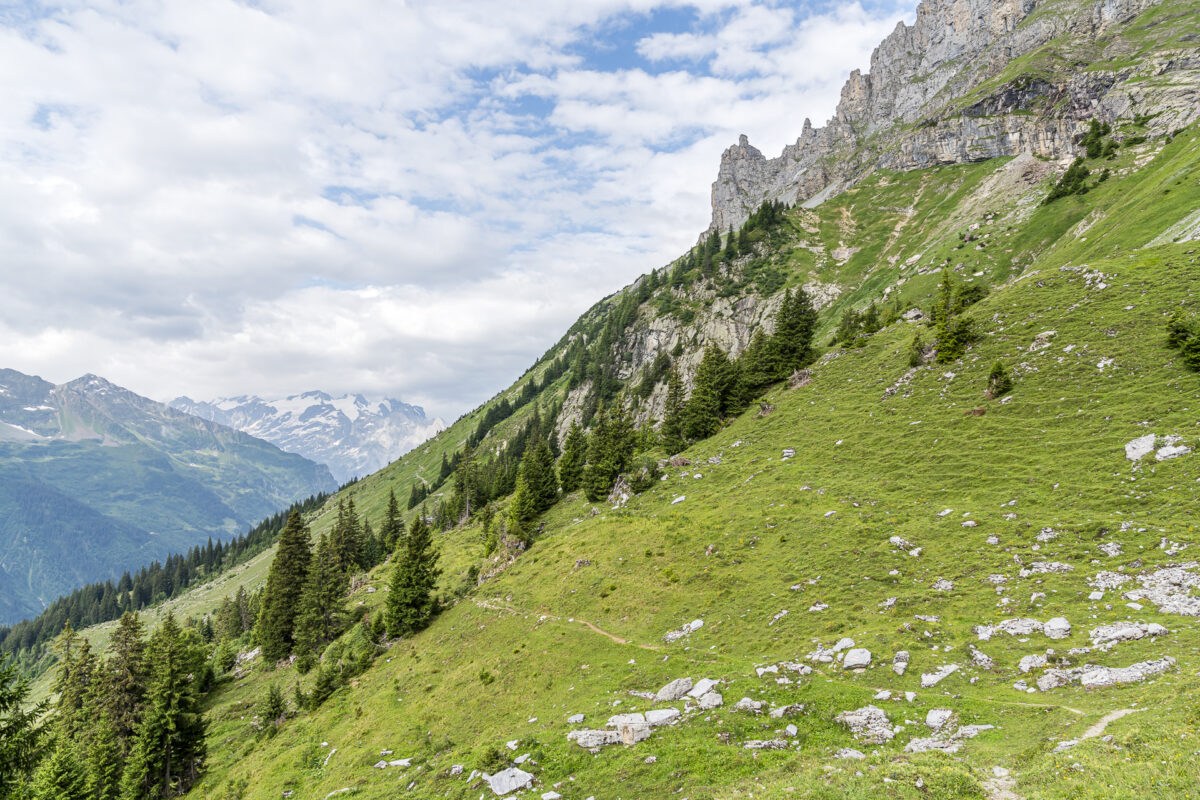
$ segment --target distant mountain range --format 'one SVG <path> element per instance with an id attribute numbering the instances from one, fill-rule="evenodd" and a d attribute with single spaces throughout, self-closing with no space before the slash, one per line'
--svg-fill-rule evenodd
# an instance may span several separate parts
<path id="1" fill-rule="evenodd" d="M 269 441 L 284 450 L 327 465 L 335 478 L 341 483 L 373 473 L 441 431 L 446 425 L 440 418 L 429 419 L 422 408 L 390 398 L 347 394 L 337 398 L 318 390 L 271 401 L 254 395 L 198 402 L 183 396 L 170 401 L 171 407 Z"/>
<path id="2" fill-rule="evenodd" d="M 233 536 L 302 497 L 336 488 L 334 478 L 324 466 L 233 429 L 177 411 L 90 374 L 60 386 L 13 370 L 0 369 L 0 623 L 11 622 L 40 610 L 46 602 L 86 582 L 109 578 L 213 538 Z"/>

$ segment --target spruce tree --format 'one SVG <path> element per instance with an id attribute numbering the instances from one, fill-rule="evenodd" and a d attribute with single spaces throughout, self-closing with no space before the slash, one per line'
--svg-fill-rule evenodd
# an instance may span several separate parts
<path id="1" fill-rule="evenodd" d="M 508 507 L 508 533 L 527 544 L 532 540 L 532 524 L 537 515 L 536 504 L 533 491 L 522 469 L 517 479 L 516 486 Z"/>
<path id="2" fill-rule="evenodd" d="M 186 792 L 199 776 L 206 755 L 205 742 L 206 724 L 199 709 L 197 678 L 199 672 L 197 655 L 172 615 L 168 614 L 150 640 L 147 655 L 150 676 L 145 710 L 138 727 L 131 754 L 122 777 L 121 793 L 124 800 L 157 800 Z"/>
<path id="3" fill-rule="evenodd" d="M 145 645 L 142 640 L 142 626 L 136 614 L 127 612 L 120 620 L 110 642 L 106 659 L 102 667 L 102 704 L 106 716 L 111 722 L 114 736 L 120 748 L 122 758 L 128 755 L 133 735 L 142 712 L 146 687 Z"/>
<path id="4" fill-rule="evenodd" d="M 569 430 L 564 444 L 563 453 L 558 465 L 559 481 L 564 495 L 575 491 L 579 488 L 582 478 L 587 449 L 587 436 L 578 422 L 573 422 Z"/>
<path id="5" fill-rule="evenodd" d="M 87 800 L 87 776 L 76 748 L 67 737 L 60 734 L 50 755 L 40 766 L 34 776 L 29 794 L 33 800 Z"/>
<path id="6" fill-rule="evenodd" d="M 686 438 L 694 441 L 706 438 L 719 430 L 721 422 L 723 384 L 727 381 L 725 372 L 726 358 L 718 346 L 710 345 L 706 350 L 696 373 L 693 390 L 683 410 L 683 433 Z"/>
<path id="7" fill-rule="evenodd" d="M 531 493 L 536 513 L 540 513 L 551 507 L 557 500 L 558 483 L 554 470 L 553 456 L 545 438 L 540 437 L 527 449 L 522 461 L 522 468 Z"/>
<path id="8" fill-rule="evenodd" d="M 739 358 L 745 401 L 760 394 L 776 380 L 780 371 L 770 339 L 761 328 L 757 328 L 750 343 Z"/>
<path id="9" fill-rule="evenodd" d="M 683 432 L 683 415 L 686 404 L 682 379 L 678 368 L 673 366 L 669 375 L 668 388 L 660 433 L 664 446 L 668 453 L 673 454 L 680 452 L 686 447 L 686 443 Z"/>
<path id="10" fill-rule="evenodd" d="M 399 552 L 391 577 L 386 605 L 385 622 L 389 637 L 409 636 L 427 626 L 437 610 L 436 585 L 440 570 L 437 566 L 438 553 L 432 541 L 430 528 L 424 521 L 424 514 L 419 514 L 412 522 L 404 546 Z"/>
<path id="11" fill-rule="evenodd" d="M 394 490 L 389 492 L 389 500 L 380 529 L 379 535 L 381 544 L 385 552 L 389 554 L 395 550 L 401 538 L 403 530 L 400 513 Z"/>
<path id="12" fill-rule="evenodd" d="M 120 794 L 120 787 L 125 755 L 122 751 L 112 719 L 107 714 L 98 714 L 93 728 L 88 738 L 86 750 L 86 777 L 87 797 L 91 800 L 117 800 Z"/>
<path id="13" fill-rule="evenodd" d="M 330 554 L 334 561 L 336 568 L 348 576 L 358 571 L 363 565 L 363 532 L 352 497 L 345 501 L 339 501 L 337 518 L 329 540 Z"/>
<path id="14" fill-rule="evenodd" d="M 259 615 L 256 634 L 265 662 L 272 663 L 287 656 L 292 650 L 294 622 L 311 560 L 309 531 L 297 511 L 292 511 L 280 538 L 275 558 L 271 565 Z"/>
<path id="15" fill-rule="evenodd" d="M 636 445 L 637 435 L 630 416 L 621 399 L 617 398 L 611 406 L 603 408 L 598 415 L 589 440 L 587 463 L 583 477 L 583 488 L 588 499 L 593 502 L 597 502 L 608 494 L 618 476 L 629 468 Z"/>
<path id="16" fill-rule="evenodd" d="M 18 673 L 16 666 L 9 661 L 7 654 L 0 652 L 0 797 L 16 797 L 42 753 L 43 730 L 37 723 L 46 708 L 46 703 L 28 704 L 29 681 Z"/>
<path id="17" fill-rule="evenodd" d="M 334 639 L 340 631 L 345 610 L 341 601 L 347 589 L 346 576 L 335 565 L 326 536 L 323 532 L 319 538 L 299 602 L 299 608 L 295 624 L 295 648 L 301 652 L 316 652 L 320 647 Z"/>
<path id="18" fill-rule="evenodd" d="M 786 294 L 777 316 L 774 337 L 775 348 L 778 358 L 778 378 L 783 378 L 811 363 L 813 356 L 812 341 L 816 326 L 817 316 L 807 292 L 799 286 L 794 292 L 789 290 Z"/>

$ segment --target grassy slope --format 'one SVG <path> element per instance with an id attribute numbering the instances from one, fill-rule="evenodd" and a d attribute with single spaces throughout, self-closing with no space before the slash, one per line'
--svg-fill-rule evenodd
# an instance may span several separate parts
<path id="1" fill-rule="evenodd" d="M 210 772 L 196 791 L 206 797 L 319 797 L 348 786 L 361 796 L 474 797 L 491 792 L 447 771 L 456 762 L 477 768 L 486 749 L 514 738 L 533 758 L 541 792 L 554 783 L 567 798 L 784 796 L 831 797 L 979 797 L 994 764 L 1014 770 L 1020 793 L 1031 798 L 1185 796 L 1193 789 L 1200 697 L 1192 677 L 1200 666 L 1200 632 L 1194 619 L 1126 608 L 1115 592 L 1093 603 L 1085 580 L 1100 569 L 1138 569 L 1179 561 L 1158 548 L 1161 537 L 1193 542 L 1199 463 L 1193 455 L 1132 471 L 1122 445 L 1145 432 L 1178 433 L 1193 442 L 1200 380 L 1161 345 L 1164 316 L 1200 291 L 1194 244 L 1138 248 L 1200 204 L 1197 137 L 1182 135 L 1136 174 L 1041 210 L 1010 230 L 998 221 L 986 249 L 956 248 L 974 188 L 1003 165 L 994 163 L 876 178 L 813 212 L 797 212 L 796 230 L 816 224 L 822 242 L 870 243 L 909 219 L 890 247 L 865 248 L 844 264 L 818 259 L 819 277 L 868 287 L 839 301 L 857 303 L 903 276 L 906 300 L 927 296 L 938 276 L 916 273 L 948 256 L 965 268 L 1002 278 L 1016 257 L 1025 274 L 971 310 L 987 335 L 957 364 L 919 369 L 898 393 L 883 395 L 905 372 L 909 326 L 897 322 L 862 348 L 824 360 L 803 390 L 774 392 L 775 413 L 761 419 L 749 413 L 687 454 L 697 463 L 617 510 L 570 498 L 549 512 L 546 536 L 502 574 L 445 612 L 426 633 L 390 648 L 374 667 L 318 711 L 290 721 L 273 741 L 257 743 L 247 722 L 270 680 L 291 686 L 295 673 L 258 671 L 220 688 L 210 712 Z M 1086 692 L 1076 686 L 1028 696 L 1011 688 L 1021 655 L 1086 645 L 1091 626 L 1126 618 L 1167 625 L 1171 635 L 1074 660 L 1117 666 L 1171 654 L 1179 669 L 1143 684 Z M 609 714 L 649 706 L 627 691 L 652 689 L 682 675 L 723 678 L 726 707 L 663 730 L 634 748 L 612 747 L 594 756 L 566 741 L 568 714 L 585 712 L 597 728 Z M 873 651 L 877 667 L 853 676 L 830 664 L 788 687 L 755 676 L 753 666 L 797 658 L 844 635 Z M 1075 629 L 1067 641 L 1000 637 L 978 645 L 997 661 L 992 672 L 968 665 L 972 626 L 1023 615 L 1068 617 Z M 875 748 L 857 744 L 831 717 L 869 702 L 878 688 L 917 691 L 915 703 L 878 702 L 905 730 L 890 744 Z M 953 707 L 965 722 L 996 724 L 956 755 L 900 753 L 933 707 Z M 741 696 L 805 704 L 796 750 L 755 754 L 735 744 L 770 737 L 787 722 L 732 712 Z M 414 468 L 435 469 L 441 452 L 434 446 L 352 487 L 359 505 L 376 517 L 390 485 L 405 493 Z M 467 528 L 443 537 L 447 588 L 478 558 L 477 531 Z M 1152 708 L 1110 724 L 1111 743 L 1095 738 L 1056 756 L 1051 750 L 1115 708 Z M 1013 400 L 1004 404 L 982 400 L 987 370 L 998 357 L 1015 369 Z M 1019 578 L 1017 560 L 1069 562 L 1071 573 Z M 965 667 L 932 690 L 919 689 L 919 674 L 951 661 Z M 662 634 L 695 617 L 706 625 L 681 643 L 664 644 Z M 413 768 L 371 769 L 383 749 L 415 759 Z M 909 673 L 898 679 L 885 665 L 899 648 L 913 653 Z M 850 745 L 872 753 L 864 763 L 833 760 L 832 751 Z M 886 543 L 897 534 L 924 548 L 916 559 Z M 1030 353 L 1035 335 L 1054 330 L 1050 348 Z M 1125 554 L 1108 558 L 1096 545 L 1121 541 Z M 472 424 L 466 419 L 441 441 L 460 441 Z M 385 596 L 378 592 L 351 598 L 369 609 Z M 1104 290 L 1083 273 L 1063 266 L 1103 272 Z M 939 577 L 955 583 L 950 593 L 931 588 Z M 1003 595 L 986 577 L 1008 575 Z M 937 624 L 914 620 L 913 614 L 940 614 Z M 1060 534 L 1050 542 L 1035 539 L 1045 527 Z M 795 459 L 780 460 L 782 447 L 796 448 Z M 984 404 L 985 416 L 963 414 Z"/>

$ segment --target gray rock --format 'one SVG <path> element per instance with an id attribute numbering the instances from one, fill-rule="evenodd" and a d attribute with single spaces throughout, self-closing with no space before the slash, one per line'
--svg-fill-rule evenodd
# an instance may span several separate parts
<path id="1" fill-rule="evenodd" d="M 638 724 L 647 722 L 645 715 L 641 713 L 625 713 L 612 716 L 607 720 L 606 727 L 614 728 L 624 724 Z"/>
<path id="2" fill-rule="evenodd" d="M 904 675 L 908 665 L 910 658 L 908 651 L 902 651 L 897 652 L 894 656 L 892 669 L 895 674 L 899 676 Z"/>
<path id="3" fill-rule="evenodd" d="M 1148 637 L 1155 637 L 1167 634 L 1168 630 L 1162 625 L 1155 623 L 1118 622 L 1113 624 L 1100 626 L 1090 631 L 1090 637 L 1093 643 L 1098 646 L 1136 640 Z"/>
<path id="4" fill-rule="evenodd" d="M 870 651 L 864 648 L 856 648 L 848 651 L 843 661 L 842 667 L 847 670 L 860 669 L 864 669 L 870 665 L 872 658 Z"/>
<path id="5" fill-rule="evenodd" d="M 655 698 L 656 702 L 662 703 L 671 702 L 681 699 L 693 688 L 693 680 L 689 677 L 674 680 L 664 686 L 656 693 Z"/>
<path id="6" fill-rule="evenodd" d="M 1123 668 L 1095 667 L 1082 672 L 1079 677 L 1079 683 L 1085 688 L 1096 688 L 1125 683 L 1138 682 L 1163 673 L 1172 668 L 1176 662 L 1173 657 L 1167 656 L 1157 660 L 1139 663 Z"/>
<path id="7" fill-rule="evenodd" d="M 1067 638 L 1071 632 L 1071 625 L 1064 617 L 1056 617 L 1049 620 L 1044 624 L 1043 629 L 1044 635 L 1051 639 L 1060 639 Z"/>
<path id="8" fill-rule="evenodd" d="M 664 725 L 680 717 L 680 711 L 676 708 L 669 708 L 665 709 L 656 709 L 645 712 L 645 721 L 652 726 Z"/>
<path id="9" fill-rule="evenodd" d="M 590 749 L 621 742 L 621 734 L 617 731 L 583 729 L 569 732 L 567 738 L 576 742 L 581 748 Z"/>
<path id="10" fill-rule="evenodd" d="M 753 750 L 778 750 L 787 749 L 789 744 L 786 740 L 780 739 L 775 739 L 771 740 L 750 740 L 744 743 L 744 749 Z"/>
<path id="11" fill-rule="evenodd" d="M 840 748 L 835 754 L 835 758 L 844 759 L 862 760 L 866 758 L 866 755 L 860 751 L 849 748 Z"/>
<path id="12" fill-rule="evenodd" d="M 952 709 L 932 709 L 927 712 L 925 722 L 926 726 L 936 733 L 942 730 L 948 726 L 953 726 L 955 719 L 955 715 Z"/>
<path id="13" fill-rule="evenodd" d="M 836 721 L 847 726 L 855 737 L 868 743 L 881 744 L 891 740 L 895 734 L 886 713 L 881 709 L 873 705 L 869 705 L 856 710 L 843 712 L 834 717 Z"/>
<path id="14" fill-rule="evenodd" d="M 771 709 L 769 713 L 769 717 L 777 719 L 801 713 L 804 708 L 804 704 L 790 704 Z"/>
<path id="15" fill-rule="evenodd" d="M 748 697 L 744 697 L 733 706 L 734 711 L 748 711 L 757 713 L 761 710 L 763 703 L 759 701 L 755 701 Z"/>
<path id="16" fill-rule="evenodd" d="M 958 664 L 949 664 L 941 667 L 932 673 L 925 673 L 921 675 L 921 688 L 931 688 L 939 683 L 951 674 L 959 669 Z"/>
<path id="17" fill-rule="evenodd" d="M 701 710 L 707 710 L 719 707 L 723 705 L 723 697 L 720 693 L 714 692 L 709 692 L 698 699 L 698 705 Z"/>
<path id="18" fill-rule="evenodd" d="M 485 779 L 495 795 L 507 795 L 517 791 L 529 788 L 532 784 L 534 776 L 516 767 L 511 767 Z"/>
<path id="19" fill-rule="evenodd" d="M 576 714 L 567 718 L 567 722 L 570 724 L 582 724 L 585 720 L 585 714 Z"/>
<path id="20" fill-rule="evenodd" d="M 1034 669 L 1040 669 L 1046 667 L 1048 664 L 1047 658 L 1043 655 L 1039 654 L 1033 654 L 1022 657 L 1018 664 L 1018 670 L 1023 673 L 1028 673 Z"/>
<path id="21" fill-rule="evenodd" d="M 703 678 L 694 684 L 691 690 L 686 695 L 696 700 L 708 693 L 719 684 L 718 680 Z"/>

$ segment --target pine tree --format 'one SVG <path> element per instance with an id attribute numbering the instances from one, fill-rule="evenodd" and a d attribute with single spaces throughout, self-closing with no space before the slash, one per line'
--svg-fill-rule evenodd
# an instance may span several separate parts
<path id="1" fill-rule="evenodd" d="M 667 393 L 660 432 L 664 446 L 668 453 L 674 454 L 683 450 L 686 446 L 683 431 L 683 415 L 686 404 L 683 382 L 677 367 L 673 367 L 669 375 Z"/>
<path id="2" fill-rule="evenodd" d="M 559 481 L 564 495 L 575 491 L 579 488 L 582 478 L 587 449 L 587 436 L 578 422 L 574 422 L 569 430 L 564 444 L 563 453 L 558 465 Z"/>
<path id="3" fill-rule="evenodd" d="M 150 677 L 145 711 L 138 727 L 131 754 L 122 777 L 121 795 L 124 800 L 156 800 L 185 792 L 198 779 L 205 757 L 205 722 L 199 708 L 197 680 L 198 659 L 172 615 L 168 614 L 152 637 L 147 650 Z"/>
<path id="4" fill-rule="evenodd" d="M 334 561 L 336 568 L 348 576 L 355 573 L 364 566 L 363 551 L 363 531 L 356 510 L 353 498 L 343 501 L 339 501 L 337 518 L 329 540 L 330 554 Z"/>
<path id="5" fill-rule="evenodd" d="M 122 750 L 111 718 L 105 714 L 99 714 L 87 743 L 86 752 L 87 797 L 91 800 L 115 800 L 119 797 L 121 780 L 125 756 Z"/>
<path id="6" fill-rule="evenodd" d="M 441 570 L 437 567 L 438 553 L 432 541 L 430 528 L 424 521 L 424 514 L 419 514 L 412 522 L 403 548 L 398 554 L 389 585 L 385 621 L 389 637 L 408 636 L 427 627 L 438 607 L 435 595 L 436 584 Z"/>
<path id="7" fill-rule="evenodd" d="M 92 723 L 87 714 L 87 702 L 92 692 L 98 666 L 96 656 L 91 652 L 90 643 L 84 638 L 77 635 L 68 621 L 54 648 L 58 657 L 59 671 L 54 687 L 58 700 L 56 705 L 55 726 L 60 736 L 69 741 L 74 739 Z"/>
<path id="8" fill-rule="evenodd" d="M 793 292 L 787 291 L 777 316 L 774 336 L 775 348 L 778 358 L 779 377 L 783 378 L 811 363 L 813 356 L 812 341 L 816 326 L 817 316 L 809 297 L 803 288 L 798 288 Z"/>
<path id="9" fill-rule="evenodd" d="M 527 449 L 522 460 L 522 467 L 531 495 L 536 513 L 540 513 L 551 507 L 557 500 L 558 483 L 554 470 L 553 456 L 545 438 L 539 436 L 532 446 Z"/>
<path id="10" fill-rule="evenodd" d="M 706 349 L 696 373 L 693 389 L 683 413 L 683 433 L 686 438 L 692 440 L 700 440 L 712 435 L 720 428 L 722 407 L 722 384 L 726 382 L 725 367 L 727 361 L 722 351 L 713 344 Z"/>
<path id="11" fill-rule="evenodd" d="M 34 776 L 30 790 L 30 794 L 33 800 L 87 800 L 87 777 L 76 749 L 67 737 L 60 735 L 50 755 L 38 769 Z"/>
<path id="12" fill-rule="evenodd" d="M 381 525 L 379 534 L 382 547 L 387 554 L 395 550 L 401 538 L 403 531 L 399 507 L 393 489 L 389 494 L 388 505 Z"/>
<path id="13" fill-rule="evenodd" d="M 127 756 L 131 745 L 131 741 L 143 708 L 146 681 L 145 646 L 142 640 L 142 626 L 136 614 L 127 612 L 120 620 L 110 642 L 107 658 L 102 667 L 102 682 L 103 688 L 101 704 L 112 726 L 114 736 L 119 745 L 122 757 Z"/>
<path id="14" fill-rule="evenodd" d="M 257 710 L 261 719 L 262 731 L 271 737 L 278 730 L 278 726 L 283 722 L 286 714 L 285 702 L 281 691 L 276 683 L 272 682 L 268 687 L 267 695 L 260 702 Z"/>
<path id="15" fill-rule="evenodd" d="M 294 622 L 311 559 L 309 531 L 297 511 L 292 511 L 280 538 L 275 558 L 271 565 L 262 601 L 256 632 L 266 663 L 272 663 L 287 656 L 292 650 Z"/>
<path id="16" fill-rule="evenodd" d="M 760 394 L 776 380 L 780 371 L 771 340 L 765 333 L 762 328 L 758 328 L 752 338 L 750 343 L 739 358 L 744 394 L 743 400 L 747 401 L 751 398 Z"/>
<path id="17" fill-rule="evenodd" d="M 522 470 L 517 479 L 516 486 L 508 507 L 508 533 L 527 544 L 532 540 L 532 524 L 537 515 L 536 505 L 533 492 Z"/>
<path id="18" fill-rule="evenodd" d="M 43 729 L 36 724 L 46 709 L 46 702 L 28 705 L 29 681 L 18 673 L 15 665 L 9 662 L 7 654 L 0 652 L 0 797 L 15 797 L 37 763 L 42 750 Z"/>
<path id="19" fill-rule="evenodd" d="M 341 602 L 347 588 L 346 576 L 335 565 L 326 536 L 323 532 L 319 537 L 315 552 L 306 577 L 295 623 L 295 648 L 301 652 L 315 652 L 323 645 L 333 640 L 340 631 L 345 610 Z"/>
<path id="20" fill-rule="evenodd" d="M 629 468 L 636 444 L 637 436 L 630 416 L 621 399 L 617 399 L 611 406 L 601 409 L 589 440 L 587 463 L 584 472 L 582 486 L 588 499 L 594 503 L 608 495 L 618 475 Z"/>

